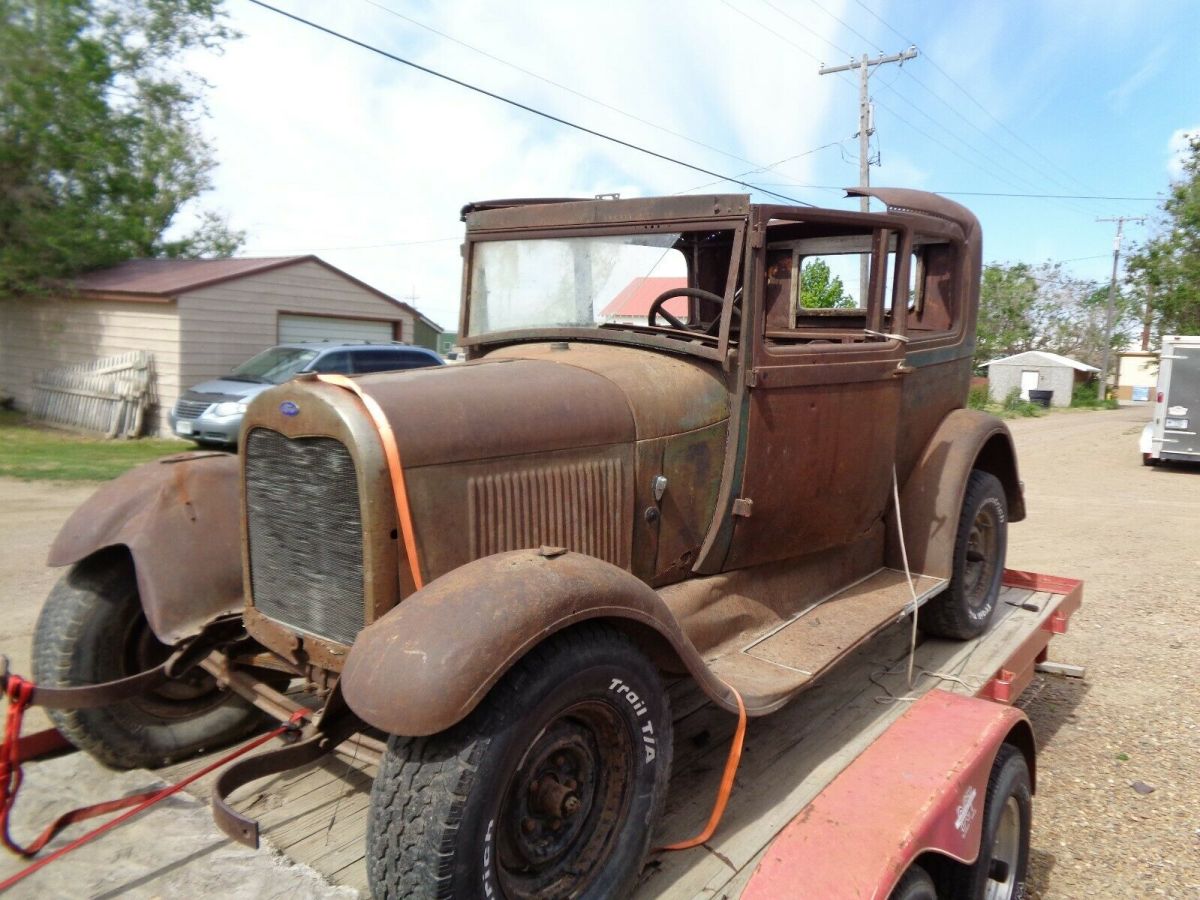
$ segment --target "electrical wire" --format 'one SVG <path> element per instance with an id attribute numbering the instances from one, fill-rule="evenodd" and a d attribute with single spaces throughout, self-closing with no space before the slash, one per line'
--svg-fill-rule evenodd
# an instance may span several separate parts
<path id="1" fill-rule="evenodd" d="M 773 191 L 762 189 L 755 185 L 647 148 L 546 112 L 510 98 L 420 64 L 295 14 L 271 5 L 263 0 L 248 0 L 255 5 L 393 61 L 553 122 L 652 157 L 725 181 L 740 185 L 754 191 L 795 204 L 809 206 L 813 204 Z"/>

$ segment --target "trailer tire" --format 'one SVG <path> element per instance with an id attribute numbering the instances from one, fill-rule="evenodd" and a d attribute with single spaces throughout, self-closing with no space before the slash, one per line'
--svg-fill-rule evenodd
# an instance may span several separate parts
<path id="1" fill-rule="evenodd" d="M 973 639 L 986 631 L 996 611 L 1005 562 L 1008 518 L 1006 494 L 1000 480 L 990 473 L 975 469 L 969 475 L 957 529 L 951 579 L 948 588 L 921 608 L 918 619 L 920 629 L 931 636 L 963 640 Z"/>
<path id="2" fill-rule="evenodd" d="M 1152 467 L 1158 464 L 1159 460 L 1153 457 L 1151 453 L 1142 453 L 1142 464 L 1148 467 Z"/>
<path id="3" fill-rule="evenodd" d="M 100 683 L 136 674 L 165 660 L 170 650 L 151 633 L 141 606 L 132 560 L 126 548 L 109 548 L 76 564 L 57 582 L 45 601 L 35 628 L 32 652 L 34 683 L 46 687 L 68 687 Z M 217 687 L 215 680 L 198 668 L 180 679 L 172 680 L 142 696 L 98 708 L 73 710 L 46 709 L 53 724 L 71 743 L 114 770 L 158 766 L 237 740 L 266 723 L 268 719 L 244 699 Z"/>
<path id="4" fill-rule="evenodd" d="M 657 670 L 624 634 L 602 624 L 585 624 L 553 636 L 521 659 L 462 722 L 432 737 L 391 737 L 372 789 L 367 835 L 368 880 L 373 897 L 602 898 L 628 895 L 634 885 L 665 797 L 671 758 L 671 715 Z"/>
<path id="5" fill-rule="evenodd" d="M 985 804 L 979 856 L 972 866 L 955 868 L 954 889 L 950 896 L 967 900 L 1020 900 L 1026 896 L 1032 815 L 1032 789 L 1028 766 L 1022 752 L 1012 744 L 1001 744 L 990 773 Z"/>
<path id="6" fill-rule="evenodd" d="M 927 872 L 919 865 L 914 864 L 908 868 L 889 896 L 888 900 L 938 900 L 936 885 Z"/>

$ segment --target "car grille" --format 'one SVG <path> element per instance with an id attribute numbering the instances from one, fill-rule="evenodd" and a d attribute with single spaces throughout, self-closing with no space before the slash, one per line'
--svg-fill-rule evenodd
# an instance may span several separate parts
<path id="1" fill-rule="evenodd" d="M 212 405 L 212 401 L 200 401 L 180 399 L 175 406 L 175 413 L 178 418 L 191 419 L 197 418 L 201 415 Z"/>
<path id="2" fill-rule="evenodd" d="M 263 615 L 304 632 L 350 645 L 365 623 L 363 537 L 355 464 L 346 447 L 334 438 L 314 437 L 291 439 L 269 429 L 255 428 L 245 442 L 246 493 L 252 602 Z"/>

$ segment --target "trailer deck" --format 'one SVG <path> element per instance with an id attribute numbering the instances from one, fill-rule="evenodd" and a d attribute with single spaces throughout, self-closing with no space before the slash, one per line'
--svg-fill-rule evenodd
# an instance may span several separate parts
<path id="1" fill-rule="evenodd" d="M 636 894 L 638 898 L 739 896 L 776 835 L 904 712 L 912 701 L 936 688 L 1011 704 L 1028 684 L 1053 634 L 1061 633 L 1082 598 L 1079 582 L 1007 571 L 995 623 L 986 635 L 968 643 L 920 638 L 913 656 L 914 684 L 907 681 L 911 628 L 905 618 L 852 652 L 831 675 L 781 711 L 749 722 L 741 765 L 727 811 L 713 839 L 689 851 L 653 853 L 643 871 Z M 258 818 L 264 840 L 295 861 L 309 865 L 334 883 L 368 891 L 364 853 L 369 791 L 375 768 L 362 751 L 344 746 L 335 757 L 241 788 L 230 800 L 241 813 Z M 701 831 L 708 818 L 737 719 L 712 705 L 687 678 L 670 686 L 676 733 L 670 792 L 654 845 L 683 840 Z M 165 769 L 161 776 L 171 781 L 203 766 L 204 758 Z M 192 790 L 207 799 L 212 784 L 203 781 Z"/>

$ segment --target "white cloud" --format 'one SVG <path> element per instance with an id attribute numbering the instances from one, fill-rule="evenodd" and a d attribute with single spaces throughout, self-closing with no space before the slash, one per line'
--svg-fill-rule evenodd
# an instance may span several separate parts
<path id="1" fill-rule="evenodd" d="M 460 273 L 458 210 L 464 202 L 496 197 L 671 193 L 698 186 L 711 178 L 554 124 L 365 51 L 247 3 L 229 7 L 243 36 L 220 56 L 197 57 L 192 66 L 211 82 L 207 128 L 220 160 L 214 193 L 203 204 L 229 211 L 232 225 L 248 231 L 247 256 L 316 250 L 323 258 L 398 298 L 416 294 L 415 305 L 445 328 L 456 328 Z M 717 3 L 642 3 L 637 0 L 611 0 L 601 15 L 583 14 L 577 5 L 544 0 L 502 6 L 478 0 L 420 7 L 412 17 L 488 52 L 662 127 L 755 162 L 767 164 L 841 137 L 825 125 L 833 79 L 810 77 L 808 60 L 785 64 L 796 53 Z M 326 4 L 311 0 L 292 0 L 288 9 L 422 64 L 595 129 L 726 174 L 742 173 L 754 166 L 703 148 L 582 99 L 416 27 L 370 3 Z M 814 158 L 806 157 L 752 181 L 811 180 Z M 797 29 L 787 35 L 820 55 L 821 42 Z M 378 0 L 400 11 L 398 0 Z M 780 75 L 799 65 L 794 79 Z M 742 190 L 726 184 L 709 190 Z"/>
<path id="2" fill-rule="evenodd" d="M 1131 97 L 1150 82 L 1166 66 L 1168 55 L 1168 47 L 1165 43 L 1155 47 L 1137 70 L 1107 94 L 1107 100 L 1116 111 L 1125 112 L 1128 108 Z"/>
<path id="3" fill-rule="evenodd" d="M 1200 122 L 1190 127 L 1177 129 L 1171 136 L 1167 145 L 1169 155 L 1166 168 L 1172 180 L 1177 180 L 1182 178 L 1184 174 L 1183 164 L 1189 149 L 1189 136 L 1200 136 Z"/>

